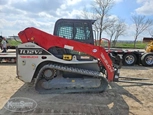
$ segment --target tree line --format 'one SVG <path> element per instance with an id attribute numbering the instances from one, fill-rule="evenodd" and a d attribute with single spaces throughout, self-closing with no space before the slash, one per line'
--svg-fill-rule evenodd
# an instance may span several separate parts
<path id="1" fill-rule="evenodd" d="M 113 0 L 94 0 L 92 4 L 90 9 L 84 9 L 84 11 L 82 13 L 82 17 L 87 18 L 87 19 L 91 18 L 96 20 L 95 24 L 93 25 L 94 31 L 96 34 L 96 40 L 99 41 L 97 45 L 99 45 L 101 44 L 100 39 L 102 38 L 103 32 L 106 32 L 109 37 L 111 44 L 111 46 L 115 47 L 117 41 L 119 37 L 126 34 L 127 26 L 124 20 L 125 19 L 117 18 L 116 18 L 110 15 L 110 12 L 114 5 L 115 5 L 115 1 Z M 150 19 L 143 15 L 139 15 L 135 14 L 136 15 L 132 15 L 131 17 L 134 27 L 134 32 L 135 30 L 133 37 L 134 35 L 134 47 L 135 49 L 136 42 L 140 34 L 142 34 L 145 30 L 149 30 L 150 35 L 153 36 L 153 30 L 149 29 L 153 26 L 153 19 Z"/>

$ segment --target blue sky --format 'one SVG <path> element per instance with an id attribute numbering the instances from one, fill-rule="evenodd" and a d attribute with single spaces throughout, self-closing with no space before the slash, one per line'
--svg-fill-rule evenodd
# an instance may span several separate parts
<path id="1" fill-rule="evenodd" d="M 143 15 L 144 15 L 149 18 L 152 18 L 153 20 L 153 9 L 152 5 L 148 6 L 145 5 L 149 4 L 153 4 L 153 0 L 121 0 L 121 1 L 116 3 L 112 9 L 111 13 L 118 16 L 119 17 L 125 20 L 126 23 L 131 24 L 132 24 L 131 18 L 132 14 Z"/>
<path id="2" fill-rule="evenodd" d="M 125 0 L 123 1 L 118 3 L 114 5 L 114 8 L 113 6 L 111 13 L 112 11 L 112 14 L 116 15 L 121 18 L 122 18 L 123 20 L 124 18 L 127 23 L 131 23 L 130 16 L 131 18 L 131 12 L 132 14 L 139 5 L 135 2 L 137 1 L 134 0 Z"/>
<path id="3" fill-rule="evenodd" d="M 95 0 L 43 0 L 0 0 L 0 34 L 7 37 L 10 36 L 19 34 L 17 33 L 27 27 L 31 27 L 32 26 L 43 30 L 49 33 L 52 33 L 53 31 L 55 21 L 60 18 L 73 18 L 80 17 L 81 15 L 82 10 L 86 7 L 90 7 L 92 2 Z M 133 40 L 134 33 L 134 29 L 133 24 L 131 20 L 131 15 L 133 14 L 144 15 L 148 17 L 153 19 L 153 9 L 152 4 L 153 6 L 153 0 L 115 0 L 115 5 L 112 9 L 110 13 L 112 15 L 122 19 L 125 20 L 127 27 L 126 35 L 120 37 L 119 39 L 132 40 Z M 140 35 L 139 39 L 141 39 L 145 36 L 149 36 L 147 31 Z M 104 32 L 103 37 L 109 38 L 109 36 L 105 33 Z"/>

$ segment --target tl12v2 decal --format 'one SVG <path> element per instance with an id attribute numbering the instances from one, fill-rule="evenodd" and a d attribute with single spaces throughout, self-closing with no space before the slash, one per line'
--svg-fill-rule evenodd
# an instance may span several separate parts
<path id="1" fill-rule="evenodd" d="M 18 54 L 21 55 L 52 55 L 50 53 L 40 48 L 18 48 Z"/>

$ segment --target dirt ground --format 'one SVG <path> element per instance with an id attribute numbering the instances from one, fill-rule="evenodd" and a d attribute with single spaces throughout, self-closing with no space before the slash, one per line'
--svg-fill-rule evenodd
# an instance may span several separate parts
<path id="1" fill-rule="evenodd" d="M 110 83 L 110 88 L 106 91 L 102 93 L 70 94 L 39 94 L 35 91 L 33 87 L 29 86 L 16 78 L 16 66 L 14 65 L 0 65 L 0 110 L 0 115 L 153 115 L 153 85 L 152 86 L 135 84 L 123 83 L 119 82 L 115 83 Z M 12 112 L 7 110 L 4 106 L 9 99 L 16 97 L 24 97 L 32 99 L 36 101 L 37 105 L 37 106 L 33 111 L 20 113 L 22 112 Z M 151 82 L 153 83 L 153 68 L 151 67 L 147 67 L 135 66 L 133 67 L 123 67 L 120 71 L 120 76 L 125 77 L 133 77 L 150 78 L 145 82 Z"/>

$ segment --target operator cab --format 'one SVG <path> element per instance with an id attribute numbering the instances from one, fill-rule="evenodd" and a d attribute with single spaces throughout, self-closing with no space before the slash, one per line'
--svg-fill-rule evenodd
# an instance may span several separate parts
<path id="1" fill-rule="evenodd" d="M 73 40 L 85 43 L 94 45 L 94 41 L 92 28 L 92 24 L 94 24 L 95 20 L 79 19 L 59 19 L 55 24 L 54 31 L 54 35 L 59 36 L 64 38 Z"/>

